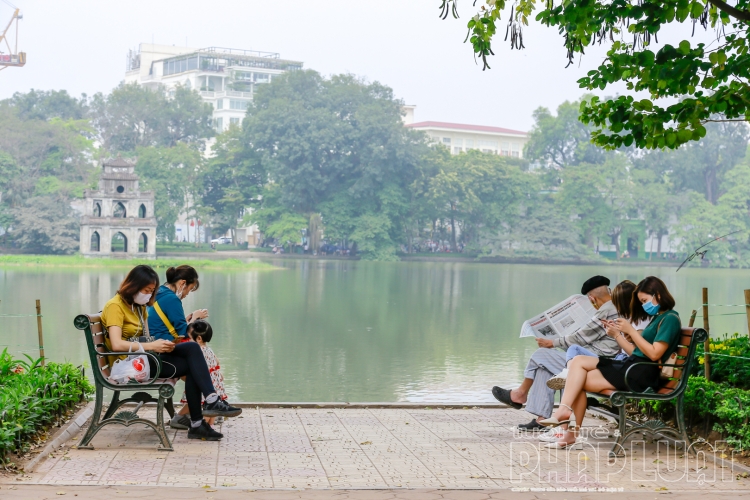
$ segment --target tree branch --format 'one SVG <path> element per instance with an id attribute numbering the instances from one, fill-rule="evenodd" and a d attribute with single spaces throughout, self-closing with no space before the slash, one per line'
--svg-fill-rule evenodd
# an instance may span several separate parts
<path id="1" fill-rule="evenodd" d="M 733 122 L 743 122 L 745 123 L 749 121 L 748 119 L 705 119 L 707 120 L 702 120 L 701 123 L 716 122 L 716 123 Z"/>
<path id="2" fill-rule="evenodd" d="M 730 5 L 722 0 L 708 0 L 708 2 L 736 19 L 746 21 L 750 21 L 750 12 L 742 10 L 740 10 L 735 7 Z"/>

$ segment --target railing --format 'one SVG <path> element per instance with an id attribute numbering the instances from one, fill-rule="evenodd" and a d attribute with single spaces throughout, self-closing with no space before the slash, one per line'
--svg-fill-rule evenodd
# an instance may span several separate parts
<path id="1" fill-rule="evenodd" d="M 213 98 L 230 97 L 253 98 L 253 92 L 245 92 L 226 90 L 228 91 L 200 91 L 200 95 L 203 97 Z"/>
<path id="2" fill-rule="evenodd" d="M 210 53 L 225 54 L 249 56 L 255 57 L 279 59 L 281 54 L 277 53 L 239 49 L 226 48 L 222 47 L 207 47 L 209 48 L 199 49 L 198 52 L 205 53 Z"/>

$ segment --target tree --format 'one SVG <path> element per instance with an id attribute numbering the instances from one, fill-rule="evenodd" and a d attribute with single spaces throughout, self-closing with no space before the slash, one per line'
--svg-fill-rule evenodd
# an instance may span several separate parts
<path id="1" fill-rule="evenodd" d="M 183 143 L 179 143 L 173 147 L 153 147 L 141 148 L 137 150 L 138 158 L 135 169 L 140 178 L 140 182 L 144 190 L 153 190 L 155 194 L 155 213 L 157 221 L 157 235 L 170 241 L 174 241 L 175 233 L 175 224 L 180 214 L 184 210 L 189 194 L 193 188 L 198 169 L 203 160 L 199 152 Z"/>
<path id="2" fill-rule="evenodd" d="M 217 137 L 217 141 L 212 149 L 213 156 L 201 168 L 195 188 L 196 199 L 210 219 L 212 228 L 224 233 L 227 229 L 231 230 L 233 240 L 236 244 L 236 230 L 238 221 L 242 219 L 247 208 L 251 208 L 260 204 L 260 196 L 267 178 L 257 154 L 243 142 L 242 131 L 236 127 L 230 127 L 230 129 Z"/>
<path id="3" fill-rule="evenodd" d="M 595 97 L 581 104 L 582 122 L 596 126 L 593 137 L 595 144 L 609 148 L 634 145 L 640 148 L 673 148 L 706 135 L 705 123 L 713 121 L 745 121 L 750 101 L 746 98 L 750 91 L 750 54 L 747 49 L 747 36 L 750 29 L 750 0 L 740 0 L 733 6 L 721 0 L 687 0 L 668 2 L 633 0 L 610 2 L 604 0 L 561 2 L 551 1 L 541 3 L 536 19 L 540 24 L 558 29 L 563 38 L 570 66 L 577 53 L 583 54 L 586 45 L 607 43 L 610 48 L 604 63 L 577 82 L 586 90 L 605 90 L 609 85 L 624 82 L 629 92 L 647 92 L 648 98 L 638 99 L 632 94 L 602 99 Z M 467 38 L 488 69 L 488 56 L 493 54 L 492 43 L 504 10 L 509 7 L 507 34 L 512 48 L 523 49 L 523 28 L 537 8 L 536 0 L 522 0 L 510 4 L 504 0 L 488 0 L 479 13 L 469 20 Z M 708 47 L 702 43 L 692 44 L 687 40 L 673 40 L 654 53 L 650 42 L 660 33 L 662 28 L 675 21 L 684 25 L 686 32 L 699 23 L 706 29 L 709 25 L 717 31 L 717 43 Z M 443 19 L 451 13 L 458 18 L 456 0 L 441 0 Z M 659 105 L 660 99 L 668 104 Z"/>
<path id="4" fill-rule="evenodd" d="M 520 204 L 531 191 L 532 178 L 520 170 L 517 161 L 473 150 L 459 155 L 447 155 L 440 166 L 438 172 L 429 180 L 426 200 L 434 209 L 433 213 L 450 224 L 450 228 L 452 251 L 457 251 L 456 236 L 459 228 L 465 243 L 478 245 L 482 236 L 489 235 L 494 236 L 518 213 Z"/>
<path id="5" fill-rule="evenodd" d="M 23 205 L 12 210 L 14 220 L 12 228 L 12 234 L 15 240 L 24 250 L 37 253 L 69 254 L 78 250 L 79 227 L 67 198 L 56 196 L 40 196 L 27 199 Z"/>
<path id="6" fill-rule="evenodd" d="M 534 111 L 533 116 L 535 124 L 529 135 L 529 140 L 525 147 L 524 156 L 531 161 L 542 161 L 546 164 L 562 168 L 568 165 L 576 165 L 583 162 L 590 163 L 600 163 L 604 161 L 605 153 L 602 149 L 591 144 L 591 127 L 579 122 L 579 111 L 580 105 L 587 97 L 573 103 L 566 101 L 557 107 L 557 116 L 552 115 L 547 108 L 539 108 Z"/>
<path id="7" fill-rule="evenodd" d="M 191 143 L 200 146 L 201 141 L 213 135 L 211 105 L 204 102 L 196 91 L 179 86 L 168 91 L 164 86 L 152 91 L 139 85 L 122 83 L 107 95 L 96 93 L 91 100 L 91 120 L 98 133 L 102 147 L 111 154 L 122 152 L 134 152 L 137 148 L 153 146 L 174 147 L 178 142 Z"/>
<path id="8" fill-rule="evenodd" d="M 87 117 L 88 109 L 88 99 L 84 93 L 79 100 L 70 96 L 66 90 L 38 91 L 33 89 L 26 93 L 16 92 L 8 101 L 9 105 L 16 109 L 20 118 L 26 120 L 32 119 L 45 120 L 56 118 L 63 120 L 82 120 Z"/>
<path id="9" fill-rule="evenodd" d="M 283 74 L 258 90 L 243 125 L 243 139 L 246 146 L 257 154 L 263 168 L 277 191 L 278 213 L 298 213 L 309 221 L 311 213 L 321 213 L 326 237 L 349 241 L 361 248 L 365 244 L 364 258 L 388 258 L 395 253 L 398 243 L 404 240 L 405 226 L 409 220 L 410 186 L 414 180 L 421 154 L 426 150 L 423 136 L 404 127 L 401 118 L 401 102 L 395 99 L 391 89 L 378 83 L 365 83 L 350 75 L 338 75 L 327 79 L 313 71 L 297 71 Z M 272 200 L 264 200 L 262 206 L 268 211 Z M 388 224 L 383 223 L 382 217 L 387 217 Z M 373 237 L 372 242 L 360 239 Z"/>

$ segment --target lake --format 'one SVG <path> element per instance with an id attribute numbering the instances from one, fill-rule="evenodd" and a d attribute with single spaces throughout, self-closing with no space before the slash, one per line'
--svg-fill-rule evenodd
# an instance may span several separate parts
<path id="1" fill-rule="evenodd" d="M 494 402 L 489 390 L 494 385 L 512 386 L 521 382 L 524 365 L 536 346 L 532 339 L 518 339 L 523 320 L 580 290 L 581 283 L 594 274 L 605 274 L 614 284 L 626 278 L 636 282 L 651 273 L 664 279 L 675 297 L 685 325 L 692 309 L 700 309 L 701 287 L 708 286 L 711 304 L 743 304 L 743 289 L 750 288 L 750 270 L 683 269 L 650 267 L 564 266 L 422 262 L 383 263 L 279 259 L 269 261 L 283 269 L 272 271 L 200 272 L 201 289 L 184 300 L 186 312 L 207 307 L 215 334 L 211 346 L 220 359 L 231 401 L 318 402 Z M 42 302 L 46 354 L 49 360 L 89 364 L 82 333 L 72 327 L 73 318 L 80 312 L 97 312 L 113 294 L 126 272 L 122 270 L 0 268 L 0 314 L 33 314 L 35 298 Z M 38 354 L 35 317 L 1 318 L 0 344 L 15 354 Z M 712 308 L 711 314 L 735 314 L 710 318 L 713 335 L 747 330 L 744 308 Z"/>

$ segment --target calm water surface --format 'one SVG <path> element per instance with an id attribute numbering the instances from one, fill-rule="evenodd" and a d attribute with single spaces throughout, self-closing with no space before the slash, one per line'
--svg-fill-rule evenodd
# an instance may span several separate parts
<path id="1" fill-rule="evenodd" d="M 692 309 L 701 306 L 701 287 L 709 286 L 711 303 L 742 304 L 744 288 L 750 288 L 750 271 L 685 269 L 675 274 L 675 268 L 514 265 L 460 263 L 374 263 L 340 261 L 282 260 L 271 261 L 282 270 L 257 272 L 201 272 L 201 290 L 185 299 L 185 311 L 207 307 L 215 334 L 211 346 L 219 357 L 231 401 L 469 402 L 494 401 L 489 391 L 492 386 L 519 384 L 526 361 L 536 347 L 532 339 L 518 339 L 521 323 L 528 317 L 580 290 L 581 283 L 593 274 L 605 274 L 615 283 L 625 278 L 636 281 L 649 274 L 661 275 L 674 294 L 685 325 Z M 0 314 L 33 314 L 35 298 L 42 301 L 46 354 L 50 360 L 89 363 L 82 335 L 71 323 L 78 312 L 97 312 L 113 294 L 126 272 L 118 270 L 0 269 Z M 28 318 L 0 318 L 0 343 L 15 354 L 36 352 L 36 319 Z M 745 315 L 713 317 L 711 323 L 713 335 L 747 330 Z M 742 312 L 745 308 L 713 308 L 712 313 Z"/>

